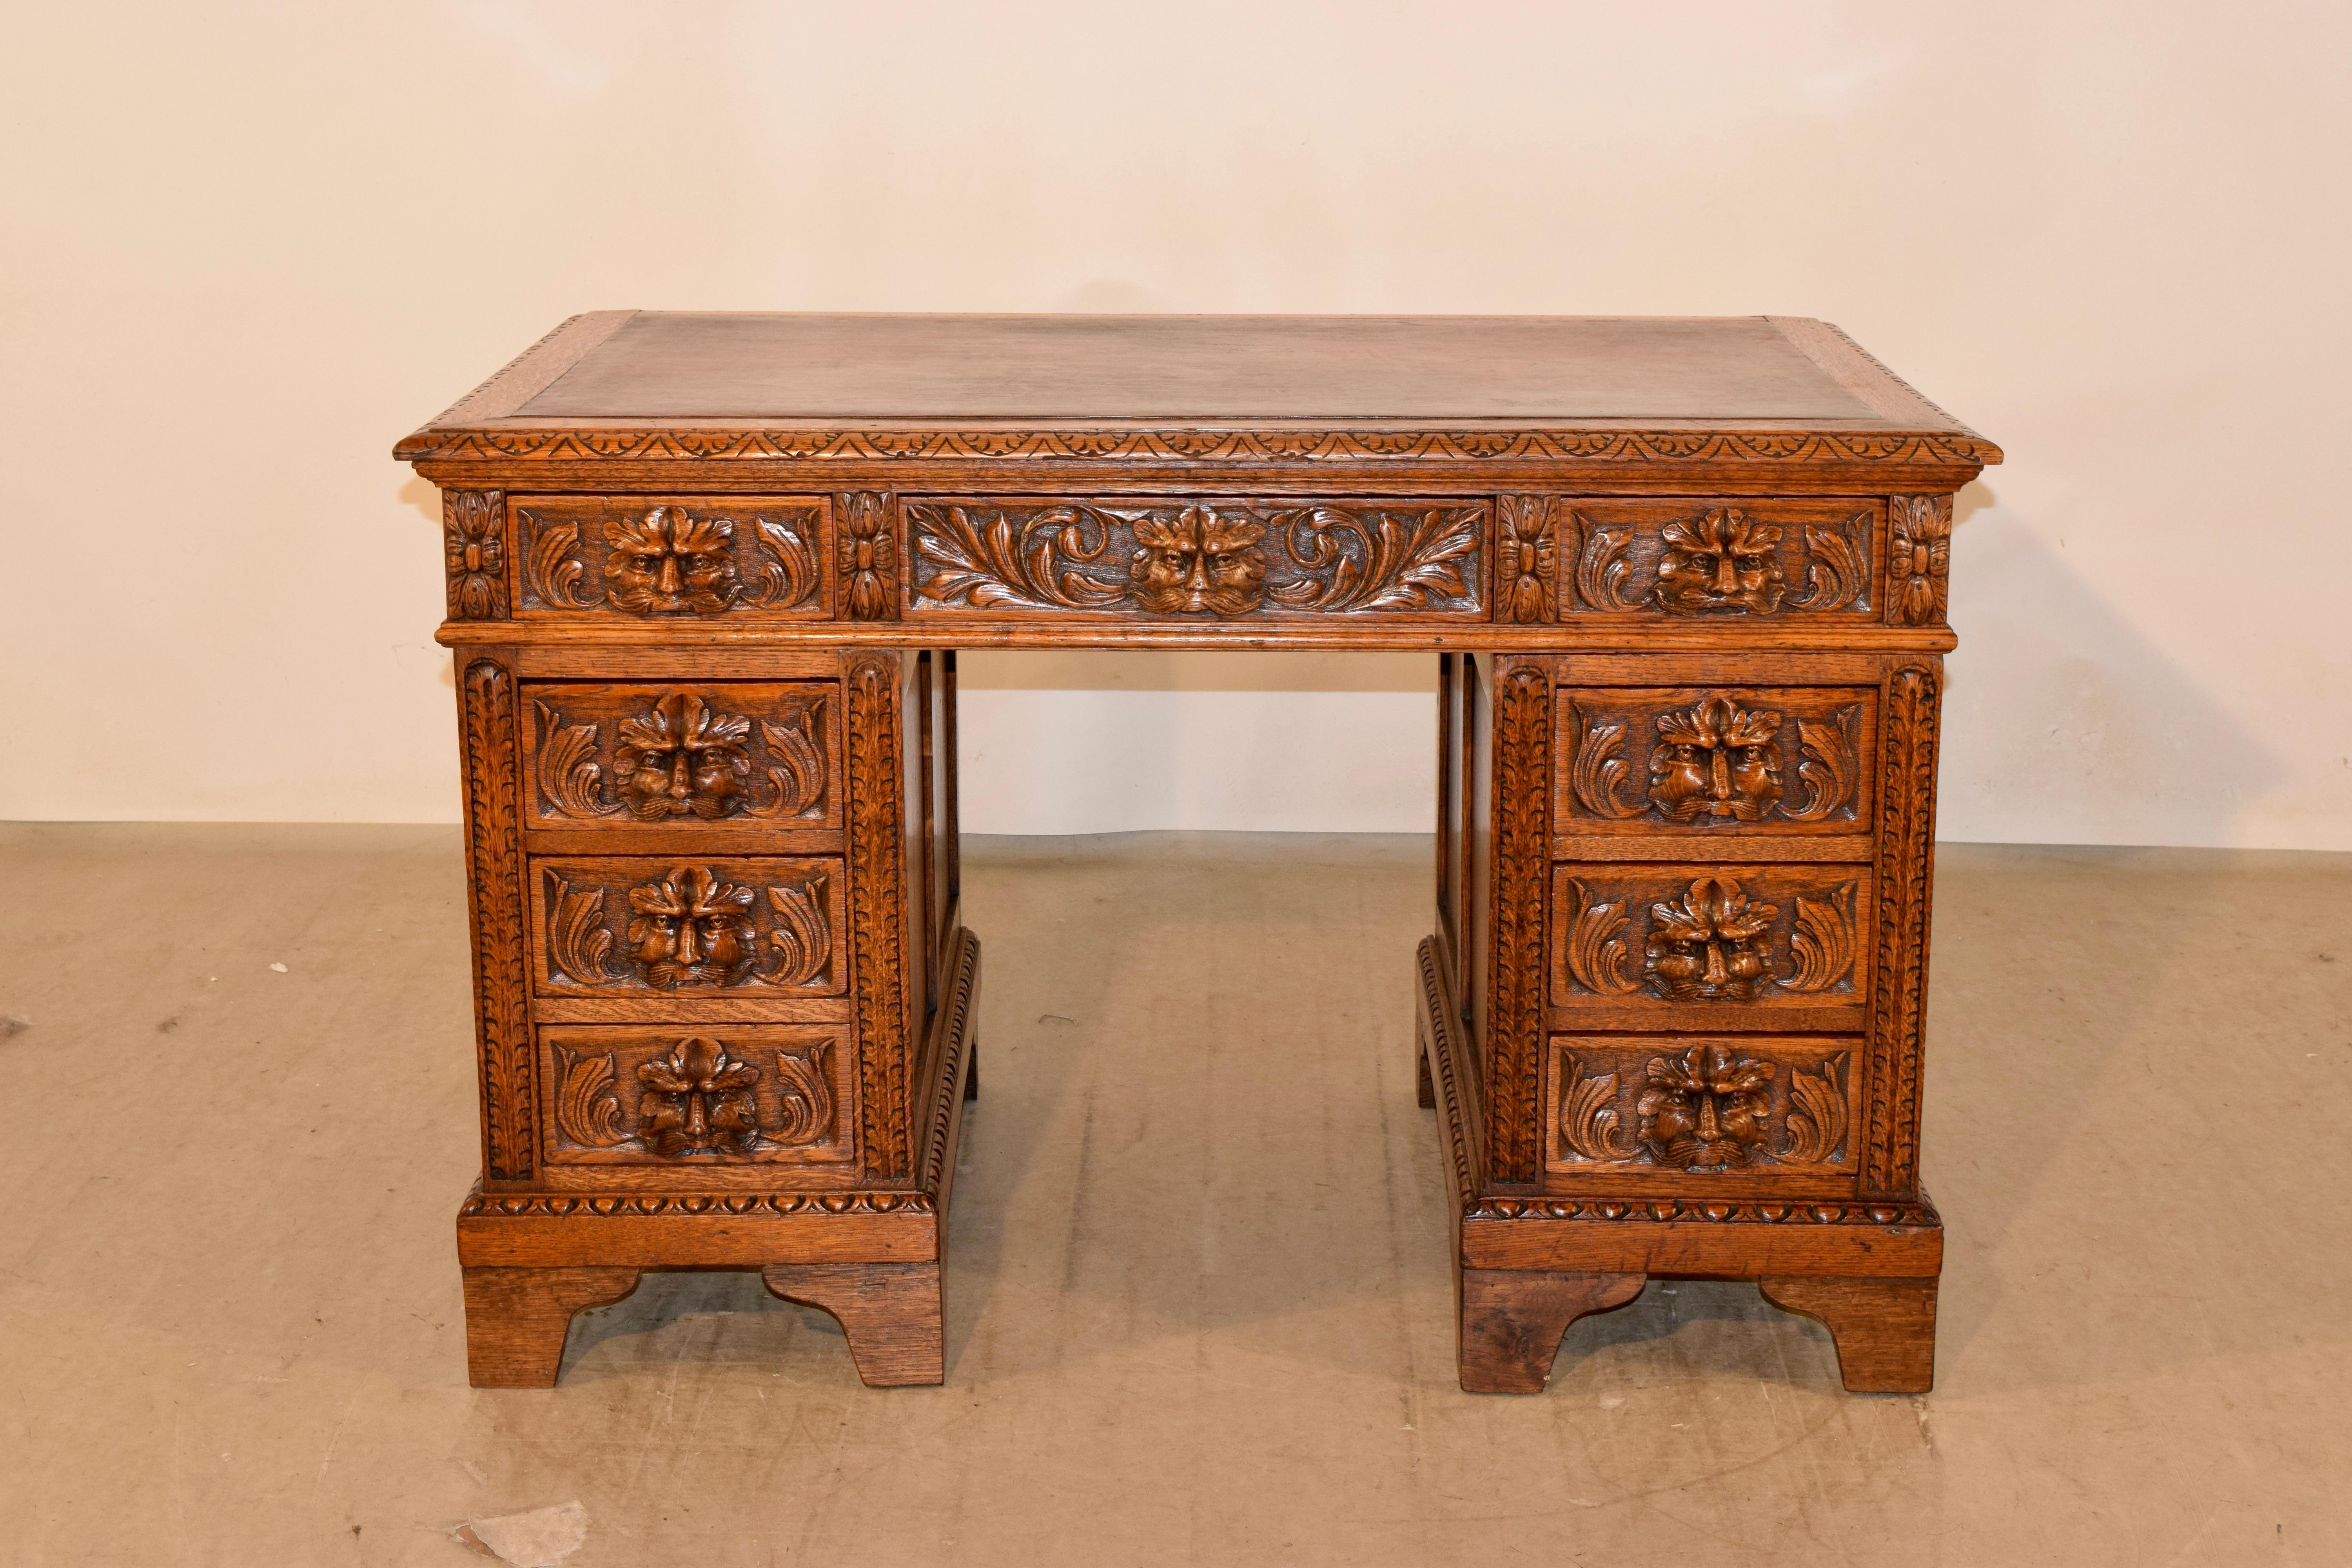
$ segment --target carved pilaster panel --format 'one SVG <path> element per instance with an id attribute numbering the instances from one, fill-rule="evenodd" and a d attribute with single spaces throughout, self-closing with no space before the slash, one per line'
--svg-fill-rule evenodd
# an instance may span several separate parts
<path id="1" fill-rule="evenodd" d="M 835 498 L 839 522 L 837 603 L 841 618 L 862 621 L 895 620 L 898 617 L 900 566 L 898 532 L 891 497 L 882 492 L 845 492 Z"/>
<path id="2" fill-rule="evenodd" d="M 466 667 L 461 684 L 461 731 L 465 773 L 471 930 L 487 1176 L 493 1181 L 528 1181 L 534 1172 L 533 1079 L 527 1025 L 519 822 L 516 809 L 519 760 L 516 682 L 503 665 L 478 658 Z"/>
<path id="3" fill-rule="evenodd" d="M 855 1156 L 849 1111 L 855 1100 L 844 1042 L 836 1029 L 791 1026 L 697 1025 L 663 1027 L 542 1026 L 541 1069 L 550 1089 L 542 1131 L 551 1165 L 630 1165 L 691 1169 L 844 1163 Z"/>
<path id="4" fill-rule="evenodd" d="M 912 1170 L 909 1101 L 913 1046 L 908 1015 L 908 915 L 904 809 L 904 722 L 899 658 L 893 656 L 857 656 L 845 660 L 849 807 L 850 902 L 863 1147 L 867 1175 L 877 1181 L 903 1181 Z"/>
<path id="5" fill-rule="evenodd" d="M 1936 665 L 1907 665 L 1893 672 L 1886 683 L 1877 875 L 1888 894 L 1876 920 L 1879 978 L 1871 1015 L 1863 1177 L 1864 1195 L 1907 1198 L 1918 1191 L 1917 1141 L 1934 844 L 1934 814 L 1939 720 L 1939 670 Z"/>
<path id="6" fill-rule="evenodd" d="M 443 490 L 447 613 L 452 620 L 505 619 L 509 612 L 509 588 L 504 497 L 499 491 Z"/>
<path id="7" fill-rule="evenodd" d="M 656 622 L 744 617 L 823 618 L 830 614 L 830 591 L 822 565 L 829 547 L 829 507 L 823 496 L 521 496 L 511 499 L 516 550 L 520 557 L 520 616 L 590 615 Z"/>
<path id="8" fill-rule="evenodd" d="M 1659 832 L 1694 839 L 1744 834 L 1856 834 L 1869 831 L 1878 691 L 1869 688 L 1690 688 L 1562 689 L 1558 701 L 1555 811 L 1559 834 Z"/>
<path id="9" fill-rule="evenodd" d="M 836 685 L 826 682 L 683 685 L 530 684 L 524 689 L 530 719 L 524 731 L 529 825 L 535 827 L 638 829 L 646 826 L 838 827 L 841 824 Z"/>
<path id="10" fill-rule="evenodd" d="M 838 901 L 845 873 L 841 860 L 741 858 L 691 859 L 598 857 L 534 859 L 531 877 L 534 980 L 541 995 L 599 996 L 763 997 L 839 994 L 845 987 L 846 970 L 838 932 Z"/>
<path id="11" fill-rule="evenodd" d="M 1824 1173 L 1852 1177 L 1853 1168 L 1855 1038 L 1791 1036 L 1601 1035 L 1552 1037 L 1545 1160 L 1548 1170 L 1576 1174 L 1685 1173 L 1702 1178 L 1757 1174 Z"/>
<path id="12" fill-rule="evenodd" d="M 1552 889 L 1551 1006 L 1555 1014 L 1603 1026 L 1729 1029 L 1858 1028 L 1869 992 L 1868 941 L 1874 907 L 1871 871 L 1859 865 L 1750 865 L 1707 867 L 1584 862 L 1556 867 Z"/>
<path id="13" fill-rule="evenodd" d="M 1482 501 L 1257 500 L 1217 497 L 1165 500 L 926 498 L 903 500 L 912 558 L 913 616 L 1045 614 L 1154 618 L 1329 617 L 1474 619 L 1486 616 L 1485 552 L 1490 507 Z"/>
<path id="14" fill-rule="evenodd" d="M 1570 567 L 1573 592 L 1561 595 L 1563 606 L 1575 614 L 1609 614 L 1675 618 L 1744 618 L 1828 615 L 1874 616 L 1872 565 L 1885 508 L 1874 500 L 1814 498 L 1700 500 L 1562 498 L 1559 502 L 1560 548 Z"/>
<path id="15" fill-rule="evenodd" d="M 1501 497 L 1497 502 L 1496 594 L 1502 606 L 1498 618 L 1518 624 L 1553 623 L 1558 617 L 1558 526 L 1553 518 L 1555 500 L 1550 497 L 1517 495 Z"/>
<path id="16" fill-rule="evenodd" d="M 1550 690 L 1544 662 L 1497 658 L 1494 676 L 1491 938 L 1483 1080 L 1487 1114 L 1488 1176 L 1496 1183 L 1523 1184 L 1535 1181 L 1538 1168 L 1545 941 L 1544 886 L 1549 847 Z"/>
<path id="17" fill-rule="evenodd" d="M 1890 501 L 1887 562 L 1886 620 L 1892 625 L 1940 625 L 1947 619 L 1950 536 L 1953 521 L 1951 496 L 1895 496 Z"/>

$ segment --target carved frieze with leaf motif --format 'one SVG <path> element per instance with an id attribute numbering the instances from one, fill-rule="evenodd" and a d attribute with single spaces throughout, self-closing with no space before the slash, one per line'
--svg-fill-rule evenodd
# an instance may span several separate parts
<path id="1" fill-rule="evenodd" d="M 1562 834 L 1663 829 L 1699 836 L 1763 832 L 1854 834 L 1867 830 L 1876 692 L 1869 688 L 1564 688 L 1559 698 L 1555 816 Z"/>
<path id="2" fill-rule="evenodd" d="M 823 497 L 513 497 L 516 543 L 521 557 L 521 616 L 598 614 L 633 620 L 689 620 L 751 615 L 820 619 L 831 612 L 824 563 L 829 545 L 829 502 Z"/>
<path id="3" fill-rule="evenodd" d="M 1478 501 L 1353 500 L 1306 503 L 1239 498 L 1098 500 L 909 498 L 902 502 L 913 559 L 912 614 L 1046 612 L 1176 619 L 1285 616 L 1484 619 L 1486 614 L 1485 554 L 1490 507 Z"/>
<path id="4" fill-rule="evenodd" d="M 739 858 L 686 861 L 602 857 L 537 859 L 532 865 L 534 926 L 539 934 L 537 989 L 545 995 L 838 995 L 844 988 L 837 898 L 843 883 L 840 860 Z"/>
<path id="5" fill-rule="evenodd" d="M 1854 1166 L 1848 1142 L 1853 1122 L 1852 1040 L 1801 1037 L 1602 1036 L 1556 1037 L 1552 1040 L 1547 1169 L 1583 1173 L 1609 1170 L 1669 1172 L 1710 1176 L 1758 1172 L 1846 1173 Z"/>
<path id="6" fill-rule="evenodd" d="M 1755 618 L 1832 614 L 1874 616 L 1871 565 L 1885 505 L 1870 499 L 1787 498 L 1700 500 L 1560 497 L 1556 501 L 1558 548 L 1569 568 L 1559 598 L 1563 612 L 1691 618 Z"/>
<path id="7" fill-rule="evenodd" d="M 802 1026 L 699 1026 L 664 1029 L 553 1026 L 543 1029 L 546 1079 L 553 1087 L 545 1131 L 551 1164 L 726 1165 L 836 1162 L 848 1158 L 847 1082 L 837 1033 Z"/>
<path id="8" fill-rule="evenodd" d="M 524 762 L 532 826 L 623 827 L 659 824 L 728 824 L 813 826 L 838 825 L 839 812 L 835 780 L 835 689 L 828 682 L 615 687 L 584 683 L 535 684 L 526 688 L 529 715 Z"/>
<path id="9" fill-rule="evenodd" d="M 1860 864 L 1678 866 L 1587 863 L 1554 868 L 1549 1004 L 1554 1012 L 1626 1020 L 1628 1026 L 1653 1026 L 1643 1019 L 1707 1018 L 1711 1027 L 1831 1026 L 1831 1014 L 1860 1014 L 1867 991 L 1871 872 Z"/>

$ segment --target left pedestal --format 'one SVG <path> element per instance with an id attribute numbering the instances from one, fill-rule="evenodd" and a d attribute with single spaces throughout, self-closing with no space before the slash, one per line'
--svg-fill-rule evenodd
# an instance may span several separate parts
<path id="1" fill-rule="evenodd" d="M 483 1176 L 457 1219 L 472 1384 L 490 1388 L 552 1385 L 574 1312 L 626 1297 L 645 1269 L 758 1269 L 772 1292 L 839 1319 L 863 1380 L 874 1386 L 941 1382 L 941 1263 L 962 1106 L 974 1088 L 979 943 L 959 921 L 954 819 L 951 656 L 782 646 L 689 650 L 637 646 L 457 647 L 484 1157 Z"/>

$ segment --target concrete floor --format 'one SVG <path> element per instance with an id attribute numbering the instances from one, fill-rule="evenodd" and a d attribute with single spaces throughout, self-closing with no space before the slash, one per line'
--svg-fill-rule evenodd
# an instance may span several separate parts
<path id="1" fill-rule="evenodd" d="M 0 1059 L 8 1090 L 0 1159 L 0 1562 L 41 1563 L 460 1564 L 486 1558 L 455 1526 L 577 1500 L 586 1526 L 569 1564 L 1575 1563 L 2344 1563 L 2352 1154 L 2341 1127 L 2351 1047 L 2352 858 L 1951 847 L 1941 856 L 1925 1169 L 1949 1226 L 1937 1393 L 1921 1399 L 1844 1395 L 1823 1331 L 1731 1285 L 1655 1286 L 1632 1309 L 1578 1325 L 1542 1397 L 1470 1397 L 1454 1386 L 1438 1145 L 1412 1095 L 1410 966 L 1428 880 L 1420 840 L 1169 837 L 973 842 L 967 854 L 969 917 L 987 943 L 982 1077 L 956 1191 L 944 1389 L 864 1391 L 829 1319 L 770 1299 L 751 1275 L 667 1275 L 578 1323 L 555 1391 L 467 1389 L 450 1221 L 476 1163 L 459 845 L 448 828 L 37 827 L 0 828 Z"/>

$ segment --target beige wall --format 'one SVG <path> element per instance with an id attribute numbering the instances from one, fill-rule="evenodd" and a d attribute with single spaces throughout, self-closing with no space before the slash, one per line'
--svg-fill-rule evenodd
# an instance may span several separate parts
<path id="1" fill-rule="evenodd" d="M 2352 661 L 2344 630 L 2352 563 L 2344 482 L 2348 7 L 2151 5 L 797 5 L 478 4 L 8 7 L 1 201 L 8 767 L 0 770 L 0 816 L 431 820 L 456 808 L 433 494 L 387 458 L 389 444 L 569 312 L 609 307 L 1819 314 L 1833 321 L 2011 454 L 1960 499 L 1943 831 L 1953 838 L 2352 847 Z M 1420 827 L 1428 794 L 1425 676 L 1412 661 L 971 658 L 971 827 L 1304 826 L 1318 783 L 1347 791 L 1349 826 Z"/>

